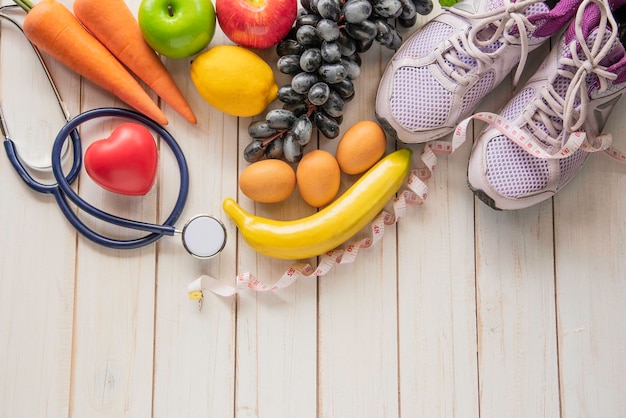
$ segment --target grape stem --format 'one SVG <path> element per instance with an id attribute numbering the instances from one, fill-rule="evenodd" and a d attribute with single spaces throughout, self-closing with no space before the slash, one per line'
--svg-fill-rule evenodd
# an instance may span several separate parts
<path id="1" fill-rule="evenodd" d="M 281 138 L 285 133 L 289 131 L 289 129 L 284 129 L 269 137 L 263 141 L 262 141 L 261 145 L 263 148 L 265 147 L 273 141 L 278 138 Z M 317 110 L 317 106 L 310 103 L 308 103 L 307 107 L 307 111 L 306 115 L 308 118 Z"/>
<path id="2" fill-rule="evenodd" d="M 262 141 L 261 145 L 264 149 L 270 143 L 276 139 L 282 137 L 287 131 L 287 129 L 280 131 L 272 136 Z"/>

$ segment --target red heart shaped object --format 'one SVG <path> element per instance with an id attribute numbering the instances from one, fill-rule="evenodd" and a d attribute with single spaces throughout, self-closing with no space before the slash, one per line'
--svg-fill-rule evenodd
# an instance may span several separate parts
<path id="1" fill-rule="evenodd" d="M 125 123 L 118 126 L 109 137 L 94 142 L 87 148 L 84 158 L 85 169 L 93 181 L 105 189 L 117 193 L 127 195 L 145 195 L 152 187 L 155 181 L 158 159 L 158 152 L 155 141 L 149 130 L 142 125 L 134 123 Z"/>

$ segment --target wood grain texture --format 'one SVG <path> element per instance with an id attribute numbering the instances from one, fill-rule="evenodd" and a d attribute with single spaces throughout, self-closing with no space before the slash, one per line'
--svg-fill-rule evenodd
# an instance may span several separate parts
<path id="1" fill-rule="evenodd" d="M 139 250 L 119 251 L 100 248 L 79 235 L 67 223 L 51 197 L 36 194 L 24 185 L 5 158 L 0 156 L 0 218 L 4 220 L 0 248 L 0 418 L 173 418 L 201 417 L 240 418 L 452 417 L 463 418 L 541 417 L 620 418 L 626 410 L 622 387 L 626 384 L 626 234 L 625 167 L 594 154 L 573 181 L 552 200 L 519 212 L 496 212 L 475 199 L 465 182 L 470 141 L 451 156 L 439 158 L 424 206 L 408 208 L 406 215 L 373 247 L 363 251 L 355 263 L 337 266 L 325 276 L 303 278 L 284 290 L 260 293 L 245 289 L 232 298 L 206 294 L 202 308 L 187 296 L 187 284 L 206 273 L 233 287 L 238 273 L 249 272 L 265 283 L 274 283 L 291 264 L 256 254 L 221 210 L 222 199 L 234 196 L 245 209 L 270 218 L 295 219 L 315 212 L 297 193 L 281 204 L 257 204 L 238 191 L 237 176 L 248 163 L 242 158 L 249 122 L 264 117 L 234 118 L 215 110 L 200 97 L 188 76 L 190 60 L 163 60 L 199 118 L 193 126 L 159 101 L 170 122 L 167 128 L 182 146 L 191 172 L 189 199 L 177 227 L 200 212 L 223 218 L 229 238 L 223 252 L 209 261 L 190 257 L 175 236 Z M 3 22 L 0 37 L 0 91 L 3 109 L 15 141 L 45 155 L 62 122 L 37 64 L 18 33 Z M 123 197 L 104 191 L 83 174 L 74 187 L 89 202 L 121 216 L 159 223 L 169 212 L 178 190 L 177 166 L 170 152 L 162 141 L 156 187 L 143 197 Z M 393 53 L 377 45 L 365 54 L 354 100 L 347 105 L 341 133 L 360 120 L 374 120 L 374 101 L 379 79 Z M 91 108 L 124 104 L 54 61 L 46 59 L 73 116 Z M 120 120 L 110 119 L 82 126 L 84 145 L 107 136 Z M 481 109 L 497 111 L 514 92 L 509 78 L 481 104 Z M 608 125 L 618 147 L 625 148 L 623 118 L 613 116 Z M 80 216 L 102 233 L 125 237 L 135 234 Z M 257 51 L 274 69 L 280 85 L 290 80 L 275 69 L 276 53 L 272 49 Z M 338 141 L 317 137 L 305 148 L 335 151 Z M 526 76 L 540 63 L 548 46 L 530 56 Z M 388 150 L 411 146 L 417 166 L 421 146 L 389 143 Z M 232 44 L 219 29 L 211 45 Z M 342 192 L 355 178 L 343 175 Z M 619 116 L 626 108 L 623 99 L 613 112 Z M 140 0 L 127 0 L 135 14 Z M 483 126 L 475 122 L 474 137 Z"/>
<path id="2" fill-rule="evenodd" d="M 76 234 L 62 216 L 52 197 L 38 194 L 24 186 L 4 156 L 0 167 L 1 189 L 5 196 L 0 199 L 0 212 L 4 221 L 0 243 L 0 415 L 4 418 L 23 416 L 40 416 L 61 417 L 68 416 L 71 402 L 70 392 L 75 291 L 76 249 Z M 64 121 L 53 94 L 34 54 L 27 42 L 12 25 L 3 23 L 0 39 L 0 87 L 2 107 L 10 134 L 29 161 L 48 160 L 53 140 Z M 49 68 L 60 85 L 66 86 L 62 96 L 72 113 L 77 111 L 80 101 L 78 77 L 58 64 L 50 63 Z M 50 181 L 51 176 L 41 175 L 36 178 L 43 182 Z M 21 21 L 23 13 L 9 13 Z"/>

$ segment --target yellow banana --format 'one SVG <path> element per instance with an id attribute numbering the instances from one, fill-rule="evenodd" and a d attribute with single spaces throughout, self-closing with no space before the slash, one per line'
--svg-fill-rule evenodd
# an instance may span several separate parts
<path id="1" fill-rule="evenodd" d="M 369 223 L 384 207 L 406 180 L 410 171 L 411 149 L 401 149 L 386 156 L 357 180 L 348 190 L 332 203 L 323 209 L 312 215 L 301 219 L 289 221 L 281 221 L 258 217 L 247 212 L 231 198 L 224 199 L 223 207 L 227 215 L 235 222 L 247 243 L 259 253 L 272 257 L 283 259 L 301 259 L 320 255 L 344 243 Z"/>

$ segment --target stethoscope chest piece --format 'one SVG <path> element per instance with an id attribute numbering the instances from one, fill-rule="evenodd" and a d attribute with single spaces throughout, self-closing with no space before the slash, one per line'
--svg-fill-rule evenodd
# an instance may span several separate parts
<path id="1" fill-rule="evenodd" d="M 182 231 L 182 240 L 184 248 L 192 255 L 199 258 L 210 258 L 220 253 L 226 244 L 227 236 L 225 227 L 221 221 L 214 217 L 209 215 L 198 215 L 187 222 Z"/>

